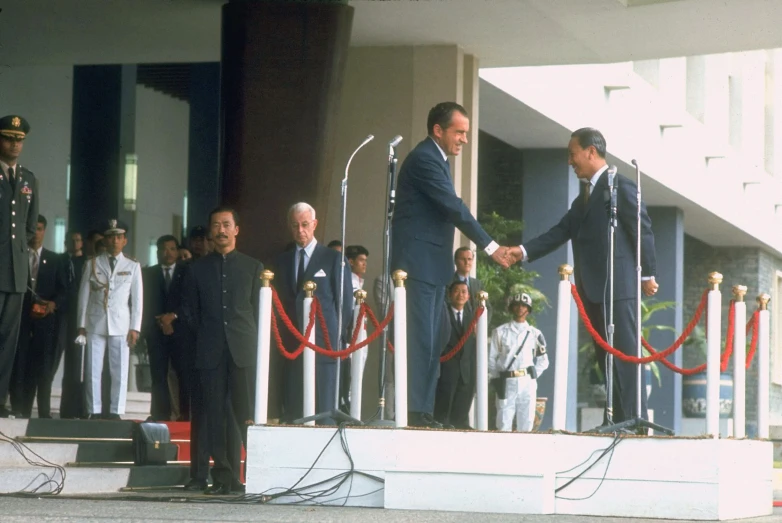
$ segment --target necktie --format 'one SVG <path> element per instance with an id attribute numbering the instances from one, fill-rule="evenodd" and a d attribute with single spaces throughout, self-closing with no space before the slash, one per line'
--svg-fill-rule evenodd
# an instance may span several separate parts
<path id="1" fill-rule="evenodd" d="M 117 261 L 115 257 L 111 256 L 109 259 L 111 271 L 112 275 L 113 273 L 116 265 L 116 261 Z"/>
<path id="2" fill-rule="evenodd" d="M 305 263 L 305 259 L 306 253 L 304 249 L 299 249 L 298 253 L 299 257 L 296 282 L 299 286 L 303 285 L 304 281 Z"/>
<path id="3" fill-rule="evenodd" d="M 457 311 L 457 324 L 461 330 L 463 328 L 462 317 L 462 313 L 461 311 Z"/>
<path id="4" fill-rule="evenodd" d="M 32 288 L 35 289 L 36 287 L 37 274 L 39 269 L 39 261 L 38 252 L 34 250 L 32 253 L 31 277 Z"/>
<path id="5" fill-rule="evenodd" d="M 16 188 L 15 187 L 15 181 L 16 183 L 14 169 L 13 167 L 9 167 L 8 172 L 9 179 L 9 183 L 11 184 L 12 189 Z"/>
<path id="6" fill-rule="evenodd" d="M 584 194 L 583 198 L 584 207 L 586 207 L 589 201 L 592 186 L 591 183 L 586 183 L 584 189 L 583 194 Z"/>
<path id="7" fill-rule="evenodd" d="M 75 269 L 73 263 L 72 258 L 69 258 L 69 283 L 71 283 L 75 281 Z"/>
<path id="8" fill-rule="evenodd" d="M 164 278 L 165 282 L 165 287 L 166 291 L 168 291 L 171 283 L 171 276 L 170 271 L 171 271 L 170 267 L 166 267 L 165 270 Z"/>

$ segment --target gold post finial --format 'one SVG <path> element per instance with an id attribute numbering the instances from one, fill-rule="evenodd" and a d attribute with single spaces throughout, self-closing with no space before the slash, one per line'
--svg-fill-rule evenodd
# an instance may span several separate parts
<path id="1" fill-rule="evenodd" d="M 407 273 L 402 270 L 397 270 L 393 272 L 392 277 L 394 281 L 396 287 L 404 287 L 404 282 L 407 278 Z"/>
<path id="2" fill-rule="evenodd" d="M 483 307 L 484 305 L 485 307 L 487 300 L 488 302 L 489 294 L 485 291 L 483 290 L 478 293 L 478 299 Z"/>
<path id="3" fill-rule="evenodd" d="M 573 272 L 573 268 L 571 265 L 567 264 L 563 264 L 558 267 L 558 272 L 561 278 L 561 280 L 569 280 L 570 276 Z"/>
<path id="4" fill-rule="evenodd" d="M 758 305 L 760 310 L 767 310 L 767 307 L 771 297 L 770 295 L 766 293 L 761 293 L 757 298 Z"/>
<path id="5" fill-rule="evenodd" d="M 317 288 L 317 286 L 315 282 L 311 281 L 306 281 L 303 286 L 303 290 L 305 291 L 305 297 L 308 298 L 312 298 L 314 293 Z"/>
<path id="6" fill-rule="evenodd" d="M 734 285 L 732 289 L 733 294 L 737 302 L 743 302 L 748 289 L 743 285 Z"/>
<path id="7" fill-rule="evenodd" d="M 709 274 L 708 279 L 708 283 L 712 286 L 712 290 L 719 291 L 719 286 L 723 280 L 723 275 L 716 271 Z"/>
<path id="8" fill-rule="evenodd" d="M 367 293 L 364 289 L 359 289 L 354 292 L 354 296 L 358 305 L 360 305 L 365 301 L 367 297 Z"/>
<path id="9" fill-rule="evenodd" d="M 272 281 L 274 277 L 274 273 L 272 271 L 268 270 L 264 270 L 261 275 L 262 285 L 262 287 L 270 287 Z"/>

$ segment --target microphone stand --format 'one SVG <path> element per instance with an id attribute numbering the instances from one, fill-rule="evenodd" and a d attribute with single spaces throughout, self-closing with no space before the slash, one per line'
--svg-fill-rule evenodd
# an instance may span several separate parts
<path id="1" fill-rule="evenodd" d="M 395 182 L 397 161 L 396 147 L 402 140 L 402 136 L 397 136 L 389 143 L 387 177 L 387 194 L 388 204 L 384 227 L 383 260 L 383 266 L 381 276 L 381 311 L 383 319 L 387 316 L 391 302 L 390 279 L 391 225 L 395 203 Z M 388 326 L 381 332 L 380 341 L 379 390 L 378 409 L 374 420 L 366 424 L 374 426 L 395 426 L 394 420 L 385 420 L 386 386 L 385 388 L 387 346 L 388 340 Z"/>
<path id="2" fill-rule="evenodd" d="M 652 429 L 658 433 L 666 435 L 674 435 L 673 430 L 651 422 L 641 417 L 642 399 L 641 393 L 645 393 L 642 386 L 642 371 L 640 363 L 636 365 L 636 417 L 616 424 L 612 424 L 612 409 L 613 355 L 607 353 L 606 376 L 607 398 L 606 409 L 607 415 L 605 424 L 593 431 L 597 433 L 635 433 L 641 435 L 648 435 L 648 429 Z M 636 357 L 642 358 L 642 309 L 641 305 L 642 295 L 641 238 L 641 184 L 640 169 L 637 162 L 634 158 L 631 162 L 635 167 L 636 173 L 636 291 Z M 611 187 L 610 248 L 610 308 L 608 342 L 613 347 L 613 286 L 614 250 L 615 230 L 617 226 L 617 216 L 616 193 L 618 181 L 615 177 Z"/>
<path id="3" fill-rule="evenodd" d="M 295 420 L 292 424 L 302 424 L 312 421 L 317 421 L 325 419 L 332 419 L 340 424 L 344 423 L 356 425 L 362 425 L 363 423 L 340 410 L 341 382 L 340 384 L 341 362 L 340 358 L 336 358 L 336 367 L 335 400 L 333 409 Z M 369 134 L 365 139 L 352 153 L 346 165 L 344 178 L 341 183 L 341 240 L 343 247 L 345 244 L 346 218 L 348 178 L 349 168 L 352 160 L 361 148 L 374 139 L 374 135 Z M 341 254 L 340 281 L 337 317 L 338 315 L 337 345 L 336 350 L 341 350 L 343 334 L 343 315 L 345 268 L 345 256 Z"/>

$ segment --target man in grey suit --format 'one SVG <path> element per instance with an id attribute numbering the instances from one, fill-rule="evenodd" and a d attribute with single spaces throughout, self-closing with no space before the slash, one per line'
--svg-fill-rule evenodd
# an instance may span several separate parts
<path id="1" fill-rule="evenodd" d="M 569 240 L 573 248 L 575 282 L 590 321 L 604 339 L 608 301 L 609 217 L 607 207 L 610 197 L 606 159 L 606 142 L 600 131 L 592 128 L 583 128 L 573 132 L 568 146 L 569 162 L 579 179 L 583 181 L 583 189 L 559 223 L 546 232 L 510 251 L 519 259 L 533 261 L 550 253 Z M 614 319 L 615 327 L 614 346 L 626 354 L 635 355 L 637 346 L 636 329 L 636 261 L 637 225 L 636 184 L 628 178 L 616 175 L 618 226 L 615 237 L 614 276 Z M 614 387 L 613 421 L 618 422 L 639 417 L 648 419 L 645 393 L 641 395 L 642 405 L 640 413 L 636 412 L 636 371 L 634 365 L 614 359 Z M 655 278 L 656 266 L 654 237 L 645 205 L 641 201 L 641 249 L 642 291 L 648 296 L 654 295 L 658 288 Z M 594 347 L 602 372 L 605 377 L 605 352 L 595 343 Z"/>
<path id="2" fill-rule="evenodd" d="M 199 372 L 207 424 L 207 446 L 214 461 L 212 472 L 213 484 L 204 493 L 218 495 L 243 491 L 238 460 L 229 460 L 226 439 L 230 428 L 232 410 L 246 447 L 248 425 L 253 424 L 260 279 L 263 266 L 261 262 L 236 250 L 236 239 L 239 232 L 239 217 L 236 211 L 228 207 L 219 207 L 210 213 L 209 219 L 211 236 L 214 241 L 215 251 L 193 262 L 186 277 L 184 311 L 187 321 L 196 337 L 195 366 Z"/>
<path id="3" fill-rule="evenodd" d="M 407 271 L 408 403 L 408 424 L 412 426 L 443 428 L 432 416 L 439 365 L 441 342 L 439 335 L 440 317 L 443 311 L 445 287 L 452 279 L 454 231 L 456 227 L 500 265 L 507 267 L 512 260 L 508 259 L 507 249 L 496 244 L 471 214 L 468 208 L 455 192 L 447 156 L 457 156 L 466 142 L 470 124 L 466 110 L 459 103 L 443 102 L 430 109 L 427 121 L 428 136 L 410 152 L 401 167 L 396 193 L 396 203 L 392 224 L 392 236 L 391 269 Z"/>
<path id="4" fill-rule="evenodd" d="M 4 405 L 9 389 L 23 309 L 23 299 L 28 286 L 29 266 L 27 244 L 35 235 L 38 213 L 38 189 L 36 179 L 32 172 L 17 163 L 23 148 L 23 143 L 31 128 L 25 119 L 14 114 L 0 118 L 0 417 L 8 417 L 9 412 Z"/>

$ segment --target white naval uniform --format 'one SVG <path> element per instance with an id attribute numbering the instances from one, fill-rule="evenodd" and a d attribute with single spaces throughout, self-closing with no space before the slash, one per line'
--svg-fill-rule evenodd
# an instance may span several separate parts
<path id="1" fill-rule="evenodd" d="M 546 343 L 541 331 L 525 322 L 521 323 L 511 321 L 496 328 L 491 337 L 488 368 L 490 378 L 498 378 L 501 372 L 508 370 L 515 371 L 535 366 L 538 378 L 549 365 L 548 357 L 545 351 Z M 528 432 L 532 430 L 535 415 L 537 380 L 528 375 L 506 379 L 505 399 L 496 399 L 497 413 L 497 429 L 503 431 L 511 431 L 514 417 L 517 419 L 517 432 Z M 510 367 L 508 366 L 528 332 L 529 333 L 522 349 Z"/>
<path id="2" fill-rule="evenodd" d="M 129 360 L 129 350 L 127 336 L 130 330 L 140 331 L 141 325 L 143 298 L 141 267 L 138 262 L 121 254 L 117 254 L 115 267 L 112 274 L 108 253 L 86 261 L 84 265 L 78 300 L 78 327 L 87 330 L 87 353 L 85 373 L 87 403 L 91 414 L 100 414 L 102 409 L 101 394 L 101 378 L 105 352 L 108 348 L 111 380 L 111 414 L 125 414 Z"/>

